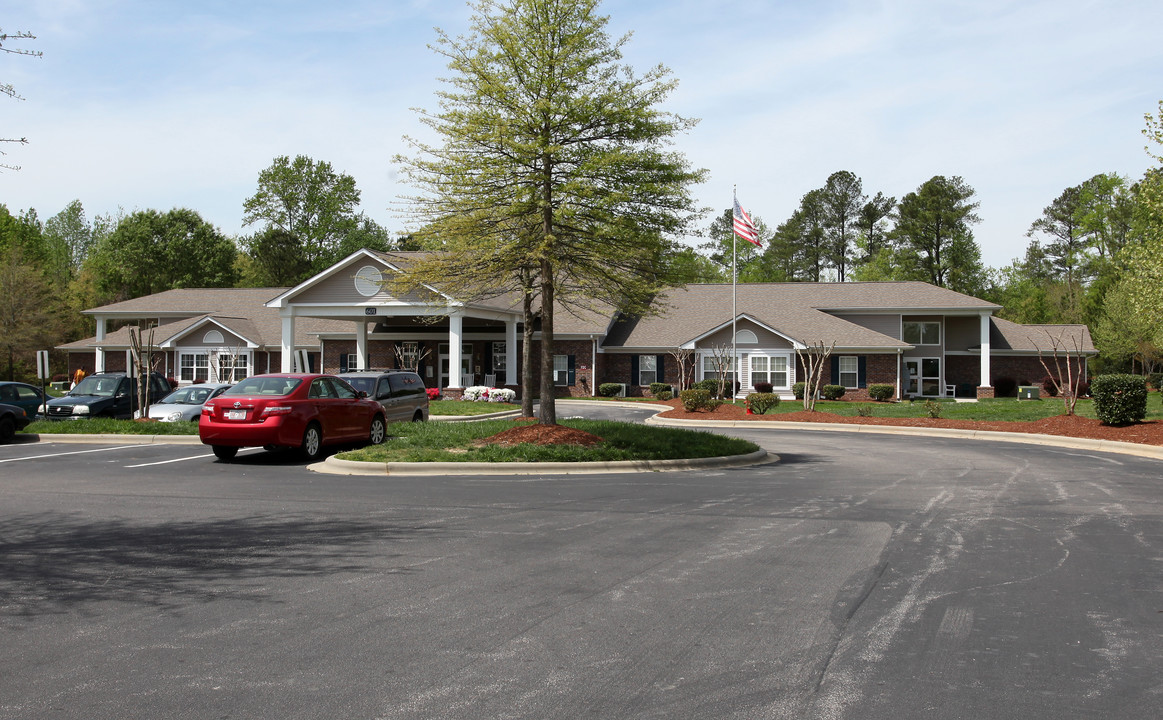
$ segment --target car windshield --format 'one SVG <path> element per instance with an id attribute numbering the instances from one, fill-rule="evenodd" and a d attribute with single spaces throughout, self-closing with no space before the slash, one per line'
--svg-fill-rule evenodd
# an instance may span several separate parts
<path id="1" fill-rule="evenodd" d="M 222 394 L 222 396 L 284 396 L 293 392 L 303 381 L 299 378 L 273 377 L 253 377 L 244 380 Z"/>
<path id="2" fill-rule="evenodd" d="M 104 377 L 90 376 L 85 378 L 72 389 L 70 394 L 75 395 L 90 395 L 106 397 L 112 397 L 116 392 L 121 379 L 120 377 Z"/>
<path id="3" fill-rule="evenodd" d="M 158 402 L 162 404 L 174 404 L 197 405 L 203 404 L 210 397 L 213 392 L 213 388 L 203 387 L 195 385 L 177 389 Z"/>
<path id="4" fill-rule="evenodd" d="M 375 386 L 376 378 L 372 377 L 356 377 L 346 376 L 342 378 L 356 390 L 364 392 L 371 396 Z"/>

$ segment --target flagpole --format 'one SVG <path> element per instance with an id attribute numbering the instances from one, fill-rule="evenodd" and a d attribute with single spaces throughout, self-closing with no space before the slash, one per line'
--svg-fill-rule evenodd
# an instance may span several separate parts
<path id="1" fill-rule="evenodd" d="M 738 373 L 737 340 L 736 324 L 737 320 L 737 273 L 736 258 L 737 234 L 733 228 L 732 235 L 732 369 L 730 394 L 733 402 L 736 394 L 735 384 Z M 733 185 L 733 209 L 737 203 L 737 187 Z"/>

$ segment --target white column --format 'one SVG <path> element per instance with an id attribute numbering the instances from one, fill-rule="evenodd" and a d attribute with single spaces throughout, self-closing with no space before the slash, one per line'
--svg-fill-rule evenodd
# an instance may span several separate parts
<path id="1" fill-rule="evenodd" d="M 369 369 L 368 359 L 367 336 L 367 321 L 361 320 L 356 322 L 356 346 L 357 366 L 354 370 L 364 371 Z M 354 369 L 349 368 L 349 371 Z"/>
<path id="2" fill-rule="evenodd" d="M 463 316 L 457 312 L 449 315 L 449 371 L 448 388 L 462 388 L 461 368 L 462 356 Z"/>
<path id="3" fill-rule="evenodd" d="M 94 372 L 104 372 L 105 368 L 105 350 L 103 346 L 103 342 L 106 336 L 106 318 L 102 316 L 96 316 L 96 337 L 97 345 L 95 349 L 95 355 Z"/>
<path id="4" fill-rule="evenodd" d="M 979 386 L 983 387 L 987 387 L 991 385 L 990 369 L 991 352 L 990 345 L 990 314 L 983 312 L 980 316 L 980 341 L 981 345 L 980 366 L 980 379 Z"/>
<path id="5" fill-rule="evenodd" d="M 505 385 L 517 385 L 519 377 L 518 372 L 518 345 L 517 334 L 518 324 L 516 320 L 506 320 L 506 361 L 505 359 L 506 370 Z"/>
<path id="6" fill-rule="evenodd" d="M 281 367 L 281 372 L 286 373 L 292 372 L 294 365 L 294 356 L 295 318 L 291 315 L 284 315 L 281 319 L 281 339 L 280 343 L 281 355 L 280 361 Z"/>

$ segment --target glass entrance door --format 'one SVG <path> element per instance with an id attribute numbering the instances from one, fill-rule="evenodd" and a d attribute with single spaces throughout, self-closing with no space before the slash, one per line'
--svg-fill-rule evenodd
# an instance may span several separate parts
<path id="1" fill-rule="evenodd" d="M 941 373 L 941 363 L 940 358 L 911 358 L 905 360 L 905 389 L 903 393 L 907 396 L 938 397 L 942 395 Z"/>
<path id="2" fill-rule="evenodd" d="M 462 344 L 461 363 L 461 387 L 468 387 L 474 385 L 474 379 L 472 373 L 472 347 L 470 343 Z M 438 347 L 440 374 L 440 388 L 448 387 L 449 373 L 449 344 L 441 343 Z"/>

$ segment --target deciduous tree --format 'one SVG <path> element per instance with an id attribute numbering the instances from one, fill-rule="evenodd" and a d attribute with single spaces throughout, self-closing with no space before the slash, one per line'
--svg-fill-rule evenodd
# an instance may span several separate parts
<path id="1" fill-rule="evenodd" d="M 660 65 L 640 76 L 619 61 L 628 36 L 612 42 L 605 29 L 609 19 L 598 14 L 596 0 L 477 0 L 470 33 L 456 38 L 440 31 L 436 49 L 449 60 L 451 88 L 439 93 L 441 111 L 421 116 L 441 139 L 441 146 L 409 140 L 417 155 L 398 158 L 407 179 L 424 191 L 411 199 L 425 234 L 470 257 L 501 251 L 512 258 L 509 268 L 528 268 L 537 284 L 541 338 L 541 424 L 556 424 L 553 377 L 555 303 L 582 308 L 596 301 L 631 311 L 644 309 L 668 278 L 661 272 L 675 236 L 685 232 L 698 214 L 688 188 L 705 174 L 691 169 L 683 156 L 669 148 L 672 137 L 694 123 L 657 108 L 675 87 L 668 70 Z M 482 262 L 477 277 L 485 285 L 492 266 Z"/>

